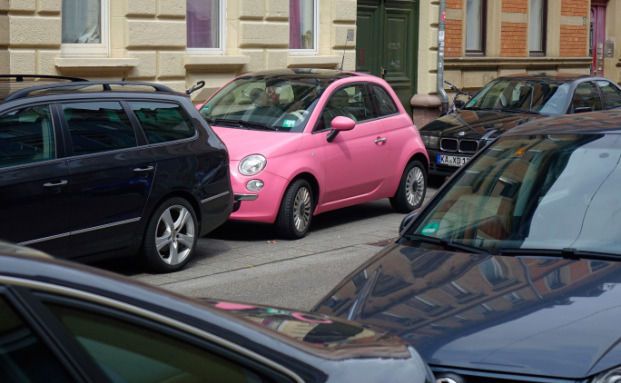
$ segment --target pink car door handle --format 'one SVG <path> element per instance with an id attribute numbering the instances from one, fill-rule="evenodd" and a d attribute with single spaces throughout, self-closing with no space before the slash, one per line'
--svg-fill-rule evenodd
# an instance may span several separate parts
<path id="1" fill-rule="evenodd" d="M 375 144 L 380 145 L 382 145 L 386 143 L 387 142 L 387 138 L 383 137 L 379 137 L 374 140 Z"/>

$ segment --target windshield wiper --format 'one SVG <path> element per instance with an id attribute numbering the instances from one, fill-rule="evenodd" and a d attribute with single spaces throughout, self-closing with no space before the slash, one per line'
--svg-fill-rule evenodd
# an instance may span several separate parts
<path id="1" fill-rule="evenodd" d="M 615 261 L 621 261 L 621 256 L 612 254 L 597 252 L 572 248 L 556 249 L 532 249 L 528 248 L 524 249 L 516 248 L 500 248 L 494 250 L 493 254 L 509 256 L 539 256 L 556 257 L 573 260 L 588 259 L 592 260 Z"/>
<path id="2" fill-rule="evenodd" d="M 419 234 L 410 234 L 403 236 L 408 240 L 431 244 L 439 246 L 446 250 L 453 251 L 458 251 L 475 254 L 490 254 L 488 250 L 475 246 L 434 237 L 427 236 Z"/>
<path id="3" fill-rule="evenodd" d="M 242 120 L 241 119 L 235 120 L 228 119 L 222 118 L 206 118 L 207 122 L 211 124 L 220 125 L 230 126 L 242 128 L 247 128 L 263 130 L 270 130 L 277 131 L 278 128 L 265 125 L 260 123 Z"/>
<path id="4" fill-rule="evenodd" d="M 539 115 L 540 113 L 530 110 L 519 109 L 503 108 L 498 108 L 500 109 L 495 109 L 495 110 L 507 113 L 517 113 L 532 114 Z"/>

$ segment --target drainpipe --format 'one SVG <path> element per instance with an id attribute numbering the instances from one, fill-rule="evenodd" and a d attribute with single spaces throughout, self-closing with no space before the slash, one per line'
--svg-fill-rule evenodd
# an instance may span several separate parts
<path id="1" fill-rule="evenodd" d="M 446 0 L 439 0 L 439 13 L 438 36 L 438 46 L 437 69 L 437 91 L 441 101 L 441 113 L 444 114 L 448 112 L 448 96 L 444 88 L 444 65 L 445 43 L 445 38 L 446 6 Z"/>

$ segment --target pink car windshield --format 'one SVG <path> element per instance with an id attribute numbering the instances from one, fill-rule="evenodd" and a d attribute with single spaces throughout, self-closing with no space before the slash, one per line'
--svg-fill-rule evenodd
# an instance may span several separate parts
<path id="1" fill-rule="evenodd" d="M 212 99 L 201 108 L 200 113 L 209 123 L 224 127 L 292 132 L 302 132 L 313 110 L 325 88 L 329 85 L 327 81 L 306 77 L 301 78 L 291 77 L 274 77 L 258 76 L 256 77 L 242 77 L 232 82 L 219 91 Z"/>

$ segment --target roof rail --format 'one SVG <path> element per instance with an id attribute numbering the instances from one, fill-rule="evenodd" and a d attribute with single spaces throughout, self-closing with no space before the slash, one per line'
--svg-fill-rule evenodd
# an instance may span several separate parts
<path id="1" fill-rule="evenodd" d="M 84 88 L 94 86 L 101 86 L 103 92 L 110 92 L 114 91 L 111 86 L 140 86 L 153 88 L 155 92 L 172 93 L 178 93 L 168 87 L 163 85 L 153 83 L 141 82 L 113 81 L 90 81 L 85 80 L 70 83 L 52 84 L 28 87 L 15 92 L 6 97 L 4 101 L 6 102 L 27 97 L 36 92 L 60 90 L 73 90 L 78 91 Z"/>
<path id="2" fill-rule="evenodd" d="M 73 82 L 82 82 L 88 80 L 81 78 L 64 76 L 50 75 L 39 75 L 17 74 L 0 74 L 0 79 L 9 79 L 14 78 L 18 82 L 23 82 L 27 79 L 37 80 L 38 79 L 62 80 L 65 80 Z"/>

